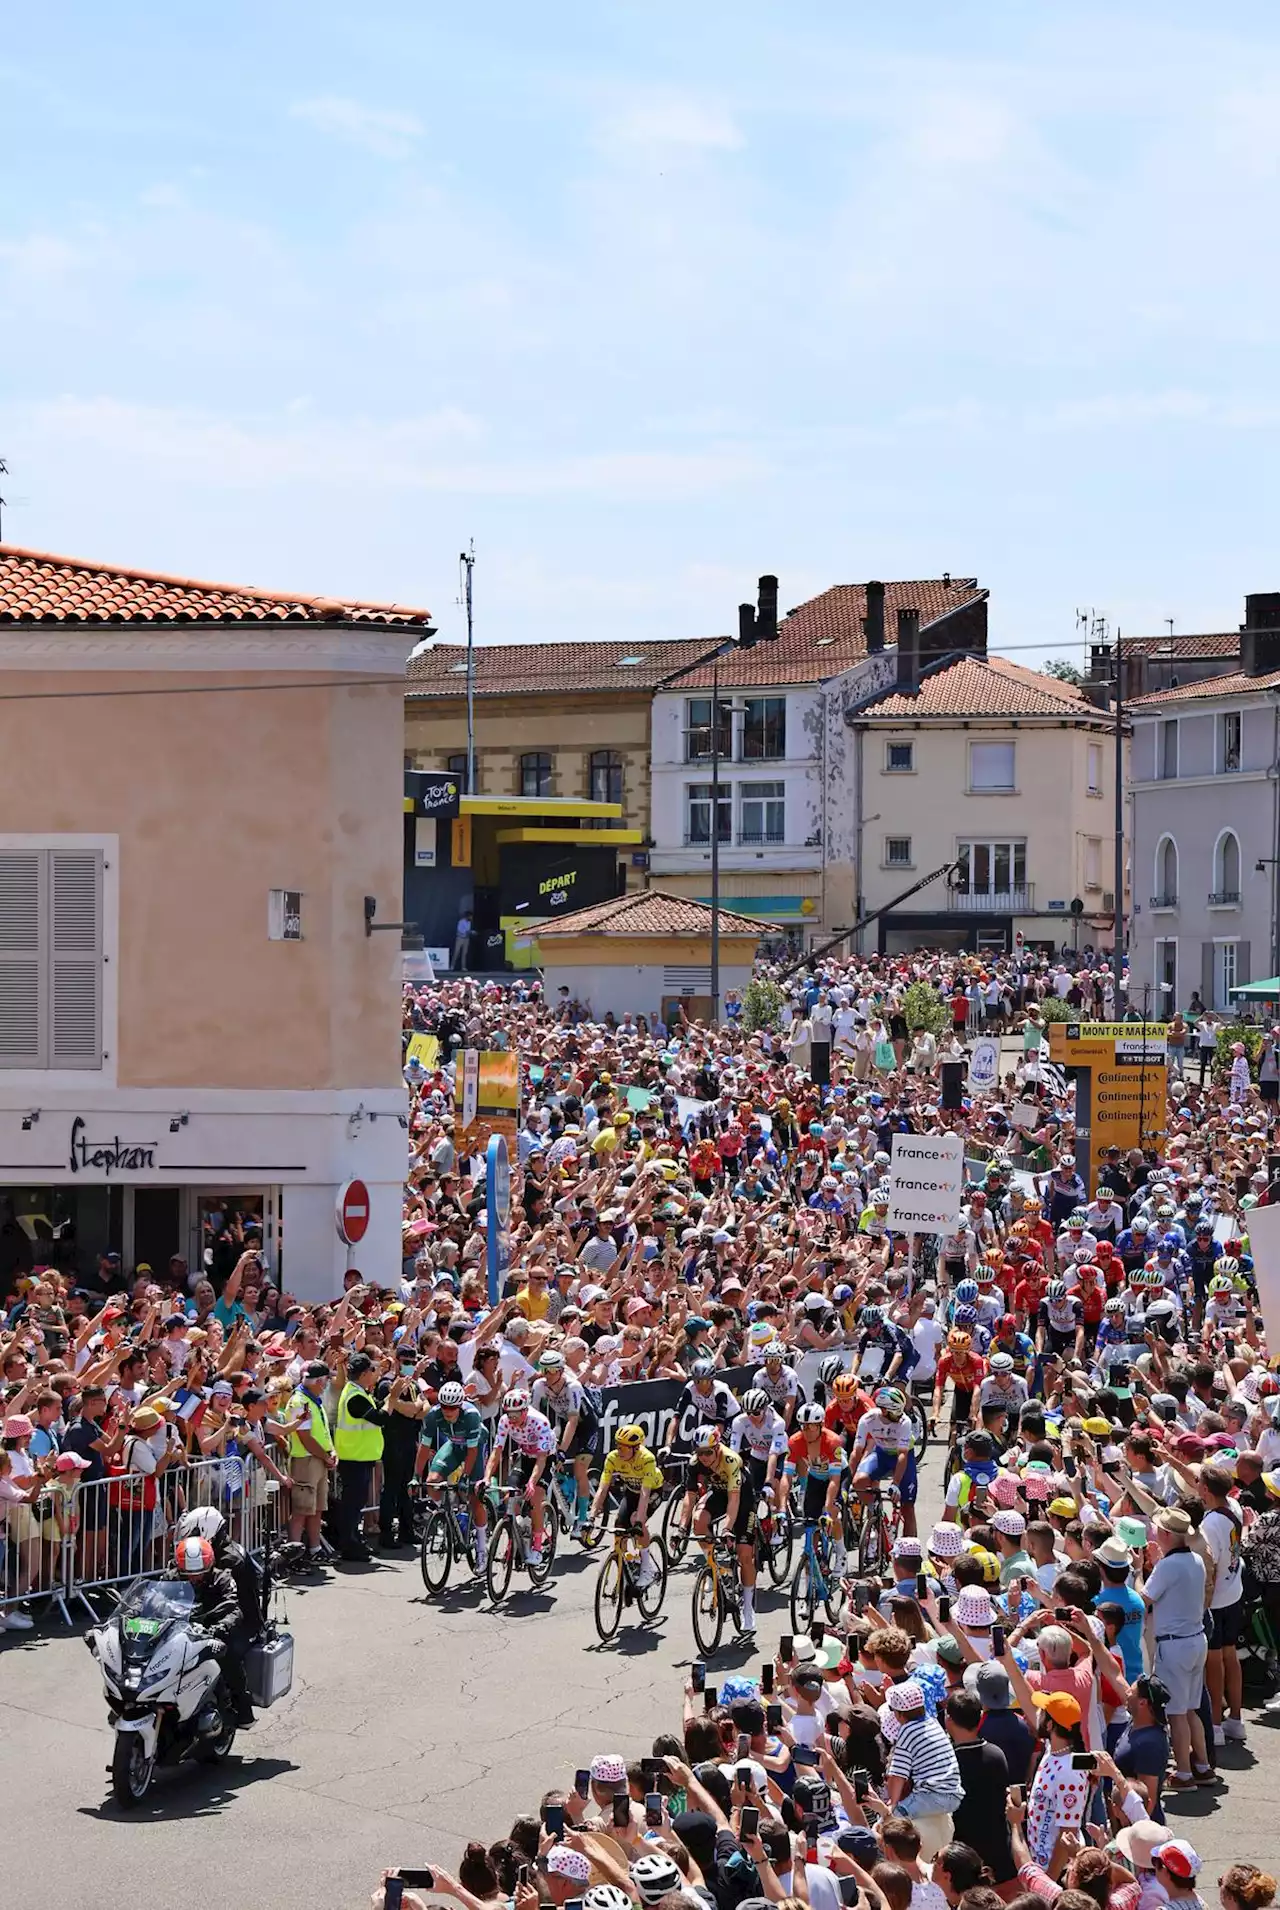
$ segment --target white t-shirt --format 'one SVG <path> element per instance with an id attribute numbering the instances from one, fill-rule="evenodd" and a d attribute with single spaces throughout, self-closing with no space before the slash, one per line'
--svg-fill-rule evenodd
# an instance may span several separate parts
<path id="1" fill-rule="evenodd" d="M 1243 1518 L 1238 1512 L 1235 1518 L 1223 1510 L 1211 1509 L 1202 1520 L 1201 1531 L 1213 1558 L 1216 1572 L 1209 1610 L 1221 1610 L 1233 1605 L 1242 1597 L 1241 1551 L 1240 1542 Z"/>
<path id="2" fill-rule="evenodd" d="M 934 1377 L 938 1351 L 946 1336 L 944 1328 L 937 1318 L 924 1316 L 917 1321 L 911 1330 L 912 1342 L 919 1356 L 918 1362 L 911 1372 L 910 1380 L 923 1382 Z"/>

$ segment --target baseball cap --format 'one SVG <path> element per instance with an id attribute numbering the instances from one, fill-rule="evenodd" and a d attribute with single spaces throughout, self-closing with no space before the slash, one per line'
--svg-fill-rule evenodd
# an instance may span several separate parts
<path id="1" fill-rule="evenodd" d="M 1176 1838 L 1157 1847 L 1152 1853 L 1153 1858 L 1161 1862 L 1170 1873 L 1181 1881 L 1190 1881 L 1196 1877 L 1201 1867 L 1201 1860 L 1189 1842 L 1181 1838 Z"/>
<path id="2" fill-rule="evenodd" d="M 626 1762 L 619 1754 L 600 1754 L 592 1759 L 590 1767 L 590 1776 L 593 1783 L 621 1785 L 627 1781 Z"/>
<path id="3" fill-rule="evenodd" d="M 1011 1682 L 1005 1670 L 997 1663 L 987 1662 L 974 1668 L 973 1689 L 987 1711 L 1011 1710 L 1013 1703 L 1013 1695 Z"/>
<path id="4" fill-rule="evenodd" d="M 886 1692 L 886 1700 L 891 1709 L 899 1716 L 923 1708 L 926 1703 L 922 1687 L 912 1678 L 901 1683 L 890 1685 Z"/>
<path id="5" fill-rule="evenodd" d="M 584 1884 L 590 1879 L 590 1862 L 585 1853 L 563 1845 L 555 1845 L 547 1854 L 546 1867 L 549 1874 L 556 1875 Z"/>
<path id="6" fill-rule="evenodd" d="M 1035 1707 L 1046 1712 L 1054 1722 L 1064 1729 L 1069 1729 L 1080 1724 L 1082 1715 L 1079 1702 L 1068 1693 L 1059 1691 L 1049 1692 L 1036 1691 L 1032 1696 Z"/>

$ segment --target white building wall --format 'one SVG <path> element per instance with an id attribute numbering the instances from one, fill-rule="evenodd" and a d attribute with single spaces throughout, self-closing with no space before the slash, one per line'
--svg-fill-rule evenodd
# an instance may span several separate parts
<path id="1" fill-rule="evenodd" d="M 593 1019 L 600 1020 L 608 1011 L 619 1017 L 629 1010 L 634 1015 L 653 1016 L 659 1012 L 664 995 L 671 993 L 663 985 L 664 968 L 661 964 L 556 966 L 545 971 L 546 988 L 551 995 L 563 985 L 569 988 L 572 996 L 589 1008 Z M 750 964 L 721 963 L 721 998 L 732 990 L 743 991 L 751 978 Z M 701 993 L 710 995 L 709 968 L 707 986 Z"/>

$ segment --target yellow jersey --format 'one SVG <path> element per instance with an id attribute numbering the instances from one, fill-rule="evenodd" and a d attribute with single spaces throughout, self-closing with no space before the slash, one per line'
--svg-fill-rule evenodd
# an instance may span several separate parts
<path id="1" fill-rule="evenodd" d="M 637 1493 L 647 1488 L 651 1490 L 661 1489 L 663 1476 L 653 1453 L 647 1446 L 642 1445 L 631 1455 L 615 1446 L 607 1455 L 602 1468 L 602 1484 L 616 1483 L 626 1490 Z"/>

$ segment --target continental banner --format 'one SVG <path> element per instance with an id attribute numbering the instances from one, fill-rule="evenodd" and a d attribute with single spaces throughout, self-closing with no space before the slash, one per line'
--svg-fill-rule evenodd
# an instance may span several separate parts
<path id="1" fill-rule="evenodd" d="M 514 1159 L 516 1150 L 520 1107 L 520 1069 L 518 1052 L 511 1050 L 468 1052 L 464 1064 L 464 1095 L 462 1111 L 463 1137 L 468 1150 L 475 1146 L 483 1147 L 491 1134 L 502 1134 Z M 474 1099 L 470 1085 L 472 1054 L 474 1058 Z"/>

